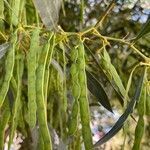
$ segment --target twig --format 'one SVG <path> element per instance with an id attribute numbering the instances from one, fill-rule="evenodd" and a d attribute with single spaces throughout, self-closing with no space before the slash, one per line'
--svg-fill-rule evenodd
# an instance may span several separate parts
<path id="1" fill-rule="evenodd" d="M 95 28 L 101 27 L 103 23 L 103 22 L 106 17 L 114 7 L 115 5 L 115 1 L 113 0 L 110 4 L 106 10 L 100 17 L 95 25 Z"/>

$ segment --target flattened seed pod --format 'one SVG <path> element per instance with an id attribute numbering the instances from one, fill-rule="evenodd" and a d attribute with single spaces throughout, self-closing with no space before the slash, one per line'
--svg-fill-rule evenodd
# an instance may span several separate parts
<path id="1" fill-rule="evenodd" d="M 4 20 L 3 22 L 4 16 L 4 1 L 2 0 L 0 2 L 0 31 L 3 31 L 4 29 Z"/>
<path id="2" fill-rule="evenodd" d="M 42 51 L 39 59 L 38 66 L 36 74 L 37 75 L 36 82 L 36 94 L 37 110 L 39 129 L 40 134 L 41 133 L 43 140 L 45 149 L 48 150 L 52 150 L 51 136 L 50 135 L 47 122 L 47 112 L 45 103 L 44 94 L 44 76 L 46 63 L 49 51 L 50 45 L 50 40 L 51 40 L 50 38 L 47 44 L 46 43 Z"/>
<path id="3" fill-rule="evenodd" d="M 67 76 L 66 71 L 66 65 L 67 63 L 66 56 L 65 52 L 66 54 L 66 49 L 63 43 L 61 41 L 60 44 L 59 43 L 61 50 L 62 48 L 63 54 L 63 72 L 64 74 L 63 79 L 64 77 L 62 86 L 63 94 L 63 108 L 66 113 L 67 110 L 67 88 L 66 83 L 67 85 L 66 80 Z"/>
<path id="4" fill-rule="evenodd" d="M 88 100 L 87 95 L 87 85 L 85 69 L 85 60 L 84 56 L 85 58 L 84 46 L 82 42 L 82 41 L 79 42 L 78 51 L 78 57 L 79 61 L 78 62 L 80 67 L 79 68 L 79 84 L 81 88 L 80 99 L 79 97 L 80 112 L 82 128 L 83 142 L 84 140 L 85 149 L 90 150 L 93 148 L 92 140 L 92 136 L 90 126 L 90 113 Z"/>
<path id="5" fill-rule="evenodd" d="M 75 100 L 73 104 L 72 112 L 70 120 L 71 120 L 69 124 L 69 135 L 73 135 L 76 131 L 78 126 L 78 122 L 79 108 L 79 102 Z"/>
<path id="6" fill-rule="evenodd" d="M 143 117 L 140 117 L 137 124 L 135 132 L 135 137 L 134 144 L 132 150 L 140 150 L 140 146 L 141 142 L 144 132 L 144 127 L 145 129 L 144 125 L 144 121 Z"/>
<path id="7" fill-rule="evenodd" d="M 145 125 L 144 121 L 144 117 L 146 109 L 146 86 L 144 82 L 143 86 L 142 91 L 139 102 L 137 108 L 139 116 L 138 122 L 135 130 L 135 137 L 134 141 L 133 150 L 138 150 L 142 149 L 140 147 L 143 135 L 144 135 Z"/>
<path id="8" fill-rule="evenodd" d="M 144 83 L 142 91 L 139 102 L 137 108 L 139 116 L 144 116 L 146 111 L 146 86 Z"/>
<path id="9" fill-rule="evenodd" d="M 27 61 L 28 77 L 28 122 L 31 128 L 34 128 L 36 124 L 36 112 L 37 108 L 36 103 L 36 74 L 37 58 L 37 52 L 39 44 L 39 34 L 40 30 L 37 28 L 32 32 L 31 41 L 29 52 L 27 56 Z"/>
<path id="10" fill-rule="evenodd" d="M 9 46 L 8 53 L 6 58 L 5 67 L 5 74 L 1 89 L 0 90 L 0 109 L 6 97 L 7 91 L 8 93 L 9 86 L 13 71 L 14 67 L 15 55 L 15 48 L 17 40 L 17 30 L 13 35 L 11 41 L 10 48 Z"/>
<path id="11" fill-rule="evenodd" d="M 4 111 L 1 117 L 0 128 L 0 148 L 1 150 L 4 149 L 4 140 L 5 130 L 9 120 L 10 116 L 10 112 L 8 100 L 7 98 L 5 102 L 6 102 L 6 106 L 4 103 L 3 107 L 4 105 Z"/>
<path id="12" fill-rule="evenodd" d="M 54 50 L 55 44 L 55 36 L 52 32 L 50 37 L 51 39 L 50 46 L 50 50 L 49 51 L 47 60 L 45 68 L 44 84 L 44 95 L 46 104 L 47 104 L 47 100 L 48 90 L 49 77 L 50 75 L 49 70 L 50 72 L 49 68 L 51 63 Z"/>
<path id="13" fill-rule="evenodd" d="M 20 0 L 13 0 L 12 3 L 12 7 L 11 5 L 12 9 L 12 13 L 11 20 L 12 24 L 16 26 L 16 24 L 17 26 L 19 22 L 19 18 L 20 4 Z"/>
<path id="14" fill-rule="evenodd" d="M 78 81 L 78 66 L 77 62 L 78 56 L 78 51 L 75 47 L 73 50 L 72 48 L 71 55 L 72 65 L 70 69 L 71 78 L 72 86 L 72 93 L 74 100 L 72 110 L 72 112 L 70 118 L 69 125 L 68 129 L 69 127 L 69 131 L 68 133 L 69 135 L 73 135 L 77 129 L 78 125 L 79 108 L 79 102 L 78 102 L 80 94 L 80 87 Z"/>
<path id="15" fill-rule="evenodd" d="M 15 101 L 13 107 L 13 111 L 12 115 L 13 113 L 11 124 L 10 135 L 8 148 L 9 150 L 10 146 L 12 143 L 15 131 L 17 126 L 17 122 L 19 114 L 18 115 L 19 109 L 19 107 L 21 103 L 20 102 L 21 95 L 22 83 L 22 79 L 24 68 L 24 59 L 23 54 L 21 58 L 18 58 L 17 63 L 17 93 Z"/>

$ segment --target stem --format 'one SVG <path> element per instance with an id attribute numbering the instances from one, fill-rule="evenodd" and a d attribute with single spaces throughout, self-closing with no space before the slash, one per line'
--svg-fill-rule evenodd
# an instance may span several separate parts
<path id="1" fill-rule="evenodd" d="M 98 35 L 99 37 L 104 39 L 113 41 L 117 41 L 121 43 L 123 43 L 127 45 L 131 48 L 142 57 L 145 61 L 146 62 L 150 62 L 150 58 L 146 57 L 145 55 L 140 52 L 140 50 L 139 50 L 132 44 L 122 39 L 118 39 L 116 38 L 103 36 L 99 34 Z"/>
<path id="2" fill-rule="evenodd" d="M 95 24 L 95 28 L 101 27 L 103 22 L 104 22 L 104 20 L 106 17 L 114 7 L 115 5 L 115 1 L 113 0 L 110 4 L 106 10 L 100 17 L 98 20 L 99 21 Z"/>
<path id="3" fill-rule="evenodd" d="M 140 62 L 140 65 L 149 66 L 150 68 L 150 63 L 148 63 Z"/>

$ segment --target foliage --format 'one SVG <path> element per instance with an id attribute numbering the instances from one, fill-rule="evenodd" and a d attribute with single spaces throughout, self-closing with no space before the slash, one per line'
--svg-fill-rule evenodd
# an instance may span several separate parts
<path id="1" fill-rule="evenodd" d="M 33 2 L 29 0 L 1 0 L 0 3 L 0 65 L 0 120 L 0 149 L 3 149 L 6 138 L 9 135 L 8 149 L 10 149 L 15 133 L 21 133 L 25 138 L 22 148 L 25 142 L 27 149 L 38 149 L 42 150 L 61 149 L 71 149 L 75 150 L 82 149 L 83 145 L 86 150 L 96 149 L 113 137 L 120 129 L 124 129 L 124 137 L 126 137 L 128 131 L 126 122 L 130 119 L 134 119 L 138 115 L 138 122 L 133 122 L 136 124 L 135 135 L 135 139 L 133 143 L 133 149 L 139 150 L 147 123 L 144 118 L 149 117 L 150 111 L 150 70 L 149 45 L 150 19 L 147 14 L 147 22 L 143 25 L 126 19 L 126 16 L 134 16 L 133 12 L 140 9 L 139 3 L 135 1 L 133 10 L 126 8 L 127 2 L 119 1 L 91 1 L 85 0 L 78 1 L 72 0 L 64 1 L 58 0 L 52 1 L 44 0 L 42 4 L 40 0 L 33 0 Z M 91 121 L 91 114 L 90 107 L 102 105 L 108 111 L 113 113 L 114 109 L 113 106 L 118 106 L 115 99 L 119 101 L 123 113 L 108 133 L 107 133 L 94 144 L 92 140 L 92 132 L 90 127 Z M 56 135 L 58 136 L 59 144 L 56 144 Z M 113 90 L 113 94 L 108 93 L 111 88 Z M 61 6 L 60 15 L 58 14 Z M 57 25 L 58 15 L 59 20 Z"/>

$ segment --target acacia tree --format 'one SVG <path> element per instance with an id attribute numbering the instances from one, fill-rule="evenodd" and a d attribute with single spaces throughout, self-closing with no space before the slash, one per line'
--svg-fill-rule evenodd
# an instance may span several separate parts
<path id="1" fill-rule="evenodd" d="M 133 121 L 136 126 L 135 131 L 135 137 L 132 143 L 132 149 L 139 150 L 145 130 L 148 129 L 146 124 L 150 123 L 147 119 L 150 114 L 150 102 L 149 69 L 150 65 L 149 50 L 149 38 L 150 25 L 149 12 L 142 7 L 143 2 L 135 1 L 104 1 L 100 0 L 95 1 L 81 0 L 82 1 L 68 0 L 64 1 L 58 0 L 46 0 L 42 1 L 38 0 L 9 0 L 11 1 L 1 0 L 0 5 L 0 73 L 0 116 L 1 120 L 0 125 L 0 149 L 3 149 L 7 137 L 9 137 L 8 148 L 9 150 L 16 133 L 20 133 L 25 137 L 21 149 L 37 149 L 41 150 L 62 149 L 71 149 L 75 150 L 82 149 L 90 150 L 98 148 L 113 137 L 122 129 L 124 129 L 124 142 L 129 131 L 127 121 Z M 106 109 L 106 111 L 113 113 L 115 106 L 119 106 L 123 113 L 110 130 L 100 139 L 95 143 L 93 143 L 90 122 L 92 121 L 90 108 L 94 106 L 100 107 L 100 105 Z M 147 19 L 146 23 L 142 24 L 143 18 Z M 116 101 L 120 102 L 117 105 Z"/>

